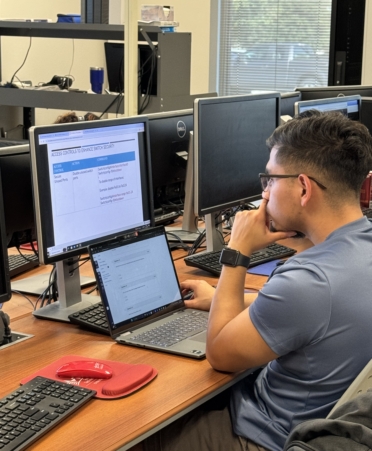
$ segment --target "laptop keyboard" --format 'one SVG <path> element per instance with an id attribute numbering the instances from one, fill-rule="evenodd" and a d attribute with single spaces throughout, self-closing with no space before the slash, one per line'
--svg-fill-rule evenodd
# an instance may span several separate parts
<path id="1" fill-rule="evenodd" d="M 250 268 L 258 265 L 264 263 L 278 259 L 288 257 L 295 254 L 297 250 L 275 243 L 264 248 L 253 253 L 250 258 Z M 185 257 L 185 261 L 186 265 L 196 267 L 204 270 L 216 275 L 220 275 L 222 268 L 222 266 L 219 261 L 221 250 L 216 252 L 205 252 Z"/>
<path id="2" fill-rule="evenodd" d="M 11 393 L 0 399 L 0 451 L 22 451 L 71 414 L 81 407 L 97 393 L 93 390 L 88 389 L 61 382 L 56 381 L 38 376 Z"/>
<path id="3" fill-rule="evenodd" d="M 178 317 L 151 330 L 129 338 L 126 337 L 126 341 L 132 341 L 138 343 L 153 345 L 166 348 L 186 339 L 187 338 L 206 330 L 208 319 L 204 312 L 191 311 L 187 314 L 178 316 Z"/>
<path id="4" fill-rule="evenodd" d="M 80 326 L 101 334 L 110 335 L 107 321 L 106 316 L 102 302 L 100 302 L 88 307 L 83 309 L 79 311 L 73 313 L 69 315 L 69 319 L 71 323 L 76 324 Z"/>

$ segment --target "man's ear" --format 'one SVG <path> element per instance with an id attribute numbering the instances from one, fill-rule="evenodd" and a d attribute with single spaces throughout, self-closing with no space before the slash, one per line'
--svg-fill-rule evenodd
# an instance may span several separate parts
<path id="1" fill-rule="evenodd" d="M 298 178 L 298 182 L 300 185 L 301 190 L 302 188 L 301 195 L 301 206 L 305 207 L 311 198 L 312 194 L 312 186 L 311 181 L 306 175 L 302 174 L 300 174 Z"/>

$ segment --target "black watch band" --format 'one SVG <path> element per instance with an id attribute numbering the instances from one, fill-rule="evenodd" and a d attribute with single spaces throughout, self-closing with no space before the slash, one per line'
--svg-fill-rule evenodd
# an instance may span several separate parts
<path id="1" fill-rule="evenodd" d="M 220 263 L 223 265 L 234 267 L 238 266 L 242 266 L 246 268 L 248 268 L 250 263 L 250 257 L 246 256 L 242 254 L 238 251 L 233 249 L 228 248 L 224 248 L 221 253 L 220 258 Z"/>

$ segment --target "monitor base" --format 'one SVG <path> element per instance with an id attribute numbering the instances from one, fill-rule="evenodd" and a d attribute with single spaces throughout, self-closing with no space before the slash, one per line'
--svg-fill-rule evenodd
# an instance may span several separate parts
<path id="1" fill-rule="evenodd" d="M 167 240 L 170 242 L 176 242 L 180 241 L 177 238 L 177 237 L 184 242 L 190 243 L 194 243 L 199 237 L 200 235 L 204 230 L 204 228 L 199 228 L 199 233 L 197 232 L 191 232 L 181 229 L 177 229 L 173 227 L 166 227 L 165 229 L 167 233 Z M 171 235 L 174 234 L 175 236 Z"/>
<path id="2" fill-rule="evenodd" d="M 11 289 L 19 292 L 38 296 L 42 295 L 50 283 L 49 280 L 50 273 L 43 274 L 29 277 L 19 280 L 15 281 L 11 281 Z M 80 276 L 80 287 L 85 288 L 91 285 L 96 283 L 95 277 Z"/>
<path id="3" fill-rule="evenodd" d="M 65 322 L 70 323 L 68 316 L 71 314 L 100 302 L 101 302 L 100 296 L 94 296 L 81 294 L 81 301 L 74 304 L 68 307 L 64 308 L 60 306 L 60 302 L 58 301 L 33 311 L 33 315 L 37 318 Z"/>

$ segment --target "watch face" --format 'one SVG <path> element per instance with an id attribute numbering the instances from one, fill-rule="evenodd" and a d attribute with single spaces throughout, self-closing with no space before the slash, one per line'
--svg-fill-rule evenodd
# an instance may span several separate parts
<path id="1" fill-rule="evenodd" d="M 224 264 L 232 266 L 236 266 L 236 264 L 238 256 L 238 252 L 234 250 L 230 249 L 224 249 L 221 254 L 221 263 Z"/>

